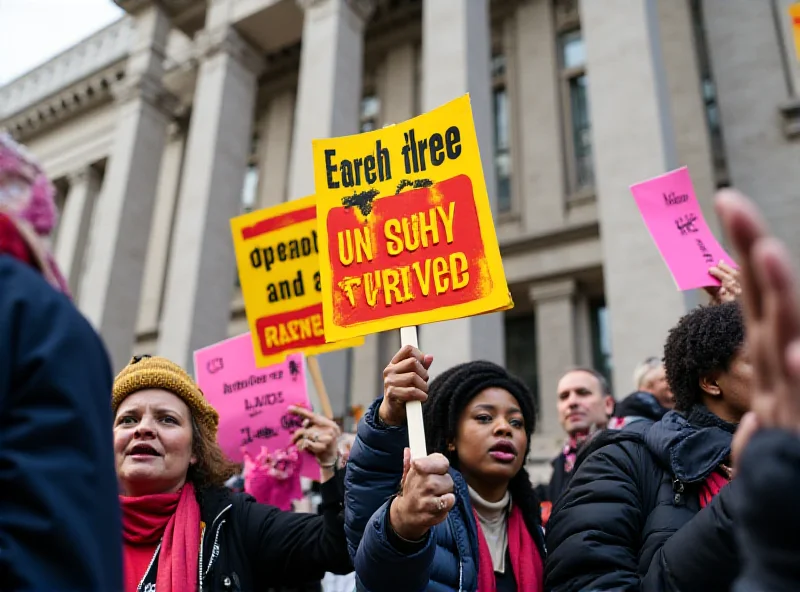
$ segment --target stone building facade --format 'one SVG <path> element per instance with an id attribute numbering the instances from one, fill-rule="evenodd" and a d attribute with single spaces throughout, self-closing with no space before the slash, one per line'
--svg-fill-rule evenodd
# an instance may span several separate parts
<path id="1" fill-rule="evenodd" d="M 467 92 L 471 94 L 505 270 L 517 306 L 510 312 L 422 327 L 421 347 L 435 355 L 439 369 L 468 359 L 492 358 L 520 374 L 538 395 L 541 412 L 534 462 L 552 456 L 562 439 L 555 408 L 555 385 L 563 370 L 576 365 L 593 366 L 609 374 L 618 397 L 630 391 L 632 370 L 644 357 L 660 354 L 667 330 L 700 295 L 678 293 L 631 200 L 628 185 L 681 165 L 689 165 L 697 193 L 712 220 L 711 197 L 716 187 L 732 183 L 757 198 L 779 234 L 800 254 L 800 101 L 800 63 L 794 53 L 787 0 L 116 0 L 127 16 L 0 89 L 0 122 L 39 155 L 58 186 L 64 210 L 53 246 L 83 312 L 103 334 L 117 370 L 133 353 L 158 352 L 190 368 L 192 350 L 247 330 L 235 269 L 228 220 L 242 212 L 313 193 L 311 139 L 366 131 L 409 118 Z M 345 416 L 352 405 L 366 405 L 380 390 L 382 369 L 400 343 L 397 333 L 370 336 L 363 348 L 322 357 L 323 373 L 337 413 Z"/>

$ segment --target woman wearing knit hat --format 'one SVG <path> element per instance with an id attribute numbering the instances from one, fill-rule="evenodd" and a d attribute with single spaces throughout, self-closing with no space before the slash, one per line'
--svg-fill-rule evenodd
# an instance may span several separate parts
<path id="1" fill-rule="evenodd" d="M 538 503 L 524 466 L 535 424 L 535 406 L 529 389 L 517 378 L 498 365 L 480 360 L 462 364 L 445 371 L 428 385 L 428 371 L 433 359 L 414 348 L 404 345 L 384 371 L 385 396 L 374 403 L 359 424 L 357 440 L 350 453 L 346 479 L 347 524 L 348 540 L 361 589 L 386 592 L 429 591 L 462 591 L 467 592 L 542 591 L 544 545 Z M 413 400 L 422 401 L 428 457 L 410 461 L 405 423 L 405 402 Z"/>
<path id="2" fill-rule="evenodd" d="M 34 158 L 8 136 L 0 133 L 0 468 L 0 588 L 19 590 L 117 590 L 121 583 L 120 519 L 112 451 L 109 446 L 111 415 L 107 401 L 112 384 L 111 368 L 100 338 L 64 294 L 68 291 L 44 243 L 55 222 L 54 188 Z"/>
<path id="3" fill-rule="evenodd" d="M 136 356 L 114 381 L 112 404 L 114 415 L 114 448 L 123 517 L 125 592 L 152 590 L 163 592 L 190 590 L 234 590 L 245 591 L 295 585 L 322 578 L 326 571 L 341 573 L 352 571 L 343 530 L 341 493 L 334 480 L 338 427 L 331 421 L 304 410 L 295 410 L 307 420 L 302 431 L 295 434 L 320 463 L 322 474 L 323 515 L 290 513 L 257 503 L 248 495 L 231 493 L 223 484 L 237 469 L 224 455 L 216 442 L 219 415 L 184 369 L 162 357 Z"/>

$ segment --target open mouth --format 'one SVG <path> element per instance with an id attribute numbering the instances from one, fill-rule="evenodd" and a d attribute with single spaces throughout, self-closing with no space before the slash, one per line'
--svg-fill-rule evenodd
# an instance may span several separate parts
<path id="1" fill-rule="evenodd" d="M 129 453 L 130 456 L 161 456 L 154 447 L 148 444 L 143 443 L 139 443 L 132 448 Z"/>
<path id="2" fill-rule="evenodd" d="M 510 441 L 504 440 L 498 442 L 490 448 L 489 453 L 492 458 L 503 463 L 509 463 L 514 461 L 518 454 L 516 447 Z"/>

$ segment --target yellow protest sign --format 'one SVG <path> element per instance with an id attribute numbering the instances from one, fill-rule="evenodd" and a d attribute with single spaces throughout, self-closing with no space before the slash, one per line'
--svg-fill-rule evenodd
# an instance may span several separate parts
<path id="1" fill-rule="evenodd" d="M 262 367 L 281 362 L 290 353 L 301 352 L 310 355 L 363 344 L 363 339 L 354 339 L 336 343 L 327 343 L 323 323 L 319 249 L 318 245 L 315 201 L 313 196 L 240 216 L 231 220 L 231 226 L 238 270 L 257 366 Z"/>
<path id="2" fill-rule="evenodd" d="M 796 2 L 789 6 L 789 15 L 791 22 L 794 41 L 797 59 L 800 60 L 800 2 Z"/>
<path id="3" fill-rule="evenodd" d="M 325 332 L 328 339 L 339 340 L 397 328 L 476 315 L 513 307 L 505 278 L 483 174 L 470 102 L 468 95 L 407 122 L 368 133 L 339 138 L 315 140 L 313 146 Z"/>

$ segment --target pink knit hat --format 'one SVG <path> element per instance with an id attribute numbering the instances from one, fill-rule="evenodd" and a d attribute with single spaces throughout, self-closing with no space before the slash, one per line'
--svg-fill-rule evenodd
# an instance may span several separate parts
<path id="1" fill-rule="evenodd" d="M 55 203 L 55 189 L 38 162 L 27 150 L 6 133 L 0 132 L 0 210 L 14 220 L 32 249 L 42 261 L 44 274 L 48 281 L 65 294 L 70 293 L 64 280 L 43 240 L 51 235 L 57 221 L 57 209 Z"/>
<path id="2" fill-rule="evenodd" d="M 57 210 L 54 199 L 55 189 L 36 160 L 27 150 L 12 139 L 8 134 L 0 133 L 0 203 L 16 213 L 18 217 L 28 222 L 39 236 L 46 237 L 51 234 L 56 224 Z"/>

